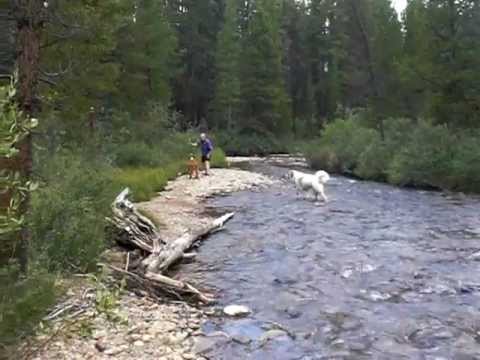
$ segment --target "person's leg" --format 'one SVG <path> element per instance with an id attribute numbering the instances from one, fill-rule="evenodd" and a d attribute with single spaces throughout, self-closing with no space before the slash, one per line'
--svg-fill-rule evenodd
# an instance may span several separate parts
<path id="1" fill-rule="evenodd" d="M 204 164 L 205 164 L 205 174 L 208 175 L 209 175 L 210 169 L 210 161 L 208 160 L 206 160 Z"/>

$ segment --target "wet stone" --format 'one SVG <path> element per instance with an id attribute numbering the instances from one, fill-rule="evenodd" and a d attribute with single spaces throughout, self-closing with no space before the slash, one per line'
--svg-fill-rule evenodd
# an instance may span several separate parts
<path id="1" fill-rule="evenodd" d="M 241 344 L 246 345 L 252 342 L 252 339 L 246 336 L 242 335 L 236 335 L 232 337 L 232 340 L 236 342 L 237 343 Z"/>
<path id="2" fill-rule="evenodd" d="M 217 336 L 213 337 L 203 337 L 195 339 L 194 345 L 192 351 L 196 354 L 202 355 L 212 351 L 213 350 L 228 342 L 229 340 L 223 336 Z"/>
<path id="3" fill-rule="evenodd" d="M 285 337 L 288 337 L 288 335 L 285 331 L 277 329 L 273 329 L 264 333 L 260 338 L 260 342 L 264 343 L 274 339 Z"/>

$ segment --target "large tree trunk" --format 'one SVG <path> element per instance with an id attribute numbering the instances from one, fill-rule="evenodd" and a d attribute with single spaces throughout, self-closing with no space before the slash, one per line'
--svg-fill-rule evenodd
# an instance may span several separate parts
<path id="1" fill-rule="evenodd" d="M 40 52 L 40 47 L 41 35 L 43 27 L 43 19 L 45 15 L 44 1 L 36 0 L 12 0 L 12 13 L 16 23 L 16 59 L 18 72 L 17 93 L 17 99 L 19 107 L 22 111 L 24 116 L 29 117 L 34 117 L 39 109 L 39 103 L 37 95 L 37 89 L 39 74 Z M 32 139 L 30 134 L 18 145 L 19 153 L 17 160 L 17 169 L 22 175 L 25 181 L 30 180 L 32 169 Z M 18 255 L 21 267 L 23 271 L 27 271 L 28 255 L 28 247 L 30 236 L 26 224 L 21 231 L 18 251 Z M 22 214 L 27 214 L 29 206 L 29 198 L 27 194 L 21 205 L 20 210 Z"/>

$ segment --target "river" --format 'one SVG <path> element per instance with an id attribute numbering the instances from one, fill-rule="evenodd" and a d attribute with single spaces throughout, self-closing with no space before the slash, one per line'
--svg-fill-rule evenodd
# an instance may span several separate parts
<path id="1" fill-rule="evenodd" d="M 383 184 L 334 177 L 327 186 L 328 204 L 320 205 L 297 196 L 292 185 L 285 182 L 261 191 L 247 191 L 209 200 L 209 206 L 217 211 L 233 210 L 237 214 L 224 230 L 214 235 L 201 245 L 196 261 L 182 266 L 181 273 L 217 290 L 220 307 L 230 304 L 246 305 L 253 311 L 247 318 L 235 319 L 222 316 L 214 317 L 203 329 L 216 344 L 206 350 L 209 359 L 304 359 L 396 359 L 455 360 L 480 359 L 480 198 L 474 197 L 398 188 Z M 253 168 L 278 178 L 285 174 L 285 168 L 265 164 Z"/>

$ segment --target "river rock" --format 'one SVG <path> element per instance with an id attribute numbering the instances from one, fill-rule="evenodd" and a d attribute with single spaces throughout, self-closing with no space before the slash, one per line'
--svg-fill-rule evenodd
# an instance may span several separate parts
<path id="1" fill-rule="evenodd" d="M 103 330 L 96 330 L 93 335 L 92 337 L 97 340 L 100 339 L 105 338 L 107 335 L 107 331 Z"/>
<path id="2" fill-rule="evenodd" d="M 152 340 L 152 336 L 147 334 L 146 334 L 142 336 L 141 340 L 144 342 L 148 342 Z"/>
<path id="3" fill-rule="evenodd" d="M 296 309 L 292 307 L 287 307 L 285 310 L 286 313 L 290 319 L 295 319 L 299 318 L 302 314 L 302 312 L 297 309 Z"/>
<path id="4" fill-rule="evenodd" d="M 195 360 L 196 358 L 196 356 L 194 354 L 186 353 L 182 355 L 183 359 L 186 360 Z"/>
<path id="5" fill-rule="evenodd" d="M 233 341 L 243 345 L 247 345 L 252 342 L 252 339 L 246 336 L 242 335 L 236 335 L 232 337 L 232 339 Z"/>
<path id="6" fill-rule="evenodd" d="M 122 352 L 123 352 L 128 349 L 128 345 L 121 345 L 121 346 L 110 348 L 106 350 L 105 350 L 104 354 L 111 356 L 114 356 L 119 354 Z"/>
<path id="7" fill-rule="evenodd" d="M 477 252 L 476 252 L 468 256 L 469 261 L 470 260 L 474 260 L 476 261 L 480 260 L 480 251 L 479 251 Z"/>
<path id="8" fill-rule="evenodd" d="M 378 291 L 371 291 L 369 295 L 370 299 L 376 302 L 379 301 L 385 301 L 390 299 L 391 297 L 391 295 L 387 293 L 383 293 Z"/>
<path id="9" fill-rule="evenodd" d="M 226 315 L 234 317 L 246 316 L 250 314 L 251 310 L 246 306 L 240 305 L 228 305 L 230 306 L 226 306 L 223 310 Z"/>
<path id="10" fill-rule="evenodd" d="M 273 339 L 275 339 L 281 337 L 288 337 L 288 335 L 285 331 L 278 329 L 273 329 L 266 332 L 260 337 L 260 341 L 261 343 L 265 343 Z"/>
<path id="11" fill-rule="evenodd" d="M 188 336 L 188 333 L 184 332 L 180 332 L 173 335 L 173 334 L 170 336 L 169 341 L 172 344 L 179 344 L 183 342 Z"/>
<path id="12" fill-rule="evenodd" d="M 200 355 L 205 354 L 225 343 L 230 340 L 222 336 L 216 336 L 212 337 L 204 337 L 195 339 L 195 342 L 192 350 L 195 354 L 199 354 Z"/>
<path id="13" fill-rule="evenodd" d="M 346 279 L 350 278 L 353 273 L 354 273 L 353 269 L 349 268 L 346 269 L 345 269 L 341 272 L 341 276 Z"/>
<path id="14" fill-rule="evenodd" d="M 95 344 L 95 348 L 100 352 L 104 352 L 106 349 L 106 345 L 102 340 L 98 340 Z"/>

